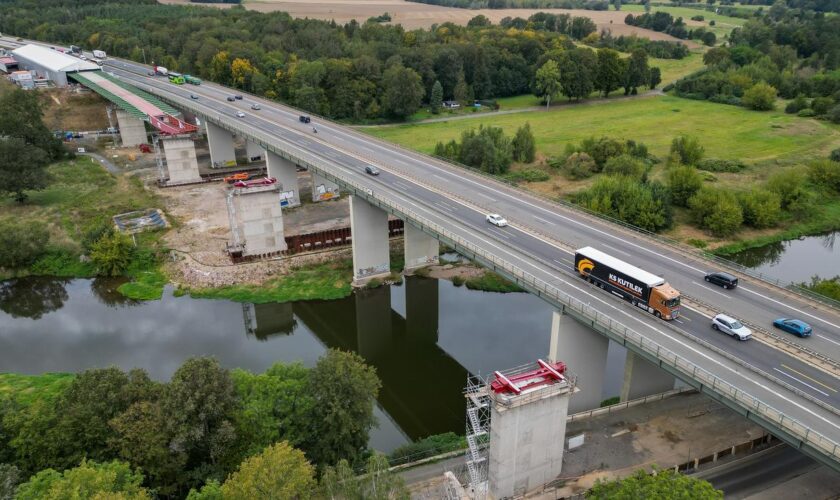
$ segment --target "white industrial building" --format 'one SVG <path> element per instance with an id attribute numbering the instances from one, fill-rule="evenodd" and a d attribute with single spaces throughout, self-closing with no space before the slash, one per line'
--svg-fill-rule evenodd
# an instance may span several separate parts
<path id="1" fill-rule="evenodd" d="M 44 78 L 51 81 L 57 86 L 62 87 L 68 85 L 67 72 L 93 71 L 102 69 L 96 64 L 40 45 L 28 44 L 12 51 L 15 58 L 21 68 L 35 72 L 37 78 Z"/>

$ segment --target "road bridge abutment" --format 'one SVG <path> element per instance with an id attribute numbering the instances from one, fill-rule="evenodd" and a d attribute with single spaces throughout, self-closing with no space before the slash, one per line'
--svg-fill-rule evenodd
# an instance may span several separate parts
<path id="1" fill-rule="evenodd" d="M 298 180 L 297 167 L 295 164 L 271 151 L 266 150 L 264 153 L 266 160 L 268 178 L 269 177 L 277 178 L 277 182 L 280 186 L 281 196 L 281 205 L 289 208 L 299 206 L 301 202 Z"/>
<path id="2" fill-rule="evenodd" d="M 310 171 L 312 179 L 312 201 L 315 202 L 326 201 L 339 198 L 339 186 L 335 183 L 322 176 Z"/>
<path id="3" fill-rule="evenodd" d="M 352 237 L 352 250 L 354 281 L 354 285 L 362 285 L 374 278 L 381 278 L 390 275 L 388 213 L 357 196 L 350 196 L 350 214 Z"/>
<path id="4" fill-rule="evenodd" d="M 551 362 L 562 361 L 566 364 L 569 371 L 577 377 L 576 386 L 579 390 L 574 395 L 569 403 L 569 411 L 573 413 L 598 408 L 603 398 L 603 390 L 605 379 L 609 339 L 559 310 L 555 310 L 552 317 L 551 336 L 548 358 Z"/>
<path id="5" fill-rule="evenodd" d="M 210 150 L 211 164 L 213 168 L 219 168 L 232 166 L 236 166 L 236 161 L 234 141 L 234 137 L 231 132 L 221 127 L 210 122 L 206 122 L 206 126 L 208 145 Z"/>
<path id="6" fill-rule="evenodd" d="M 122 142 L 123 147 L 129 147 L 138 146 L 139 144 L 148 143 L 145 125 L 145 121 L 135 117 L 125 111 L 119 109 L 115 111 L 120 133 L 120 137 Z"/>
<path id="7" fill-rule="evenodd" d="M 408 273 L 415 269 L 429 265 L 437 264 L 439 260 L 439 244 L 438 240 L 427 234 L 410 223 L 406 221 L 404 224 L 404 245 L 405 259 L 404 270 Z"/>

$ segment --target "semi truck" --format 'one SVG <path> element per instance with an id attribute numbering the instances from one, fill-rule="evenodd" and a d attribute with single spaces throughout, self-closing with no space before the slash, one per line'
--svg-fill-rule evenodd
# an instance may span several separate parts
<path id="1" fill-rule="evenodd" d="M 183 76 L 186 83 L 194 85 L 201 85 L 202 81 L 198 78 L 190 75 L 188 74 L 183 75 Z"/>
<path id="2" fill-rule="evenodd" d="M 589 246 L 575 251 L 575 269 L 583 278 L 605 290 L 658 317 L 667 320 L 672 320 L 680 316 L 680 293 L 666 282 L 664 278 L 648 272 Z"/>
<path id="3" fill-rule="evenodd" d="M 168 75 L 168 69 L 162 66 L 157 66 L 156 64 L 153 68 L 153 70 L 155 75 L 166 76 Z"/>

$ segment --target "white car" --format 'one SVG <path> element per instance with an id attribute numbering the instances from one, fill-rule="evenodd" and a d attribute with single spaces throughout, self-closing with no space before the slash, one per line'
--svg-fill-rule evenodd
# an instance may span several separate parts
<path id="1" fill-rule="evenodd" d="M 712 321 L 712 327 L 714 330 L 721 331 L 742 341 L 750 339 L 752 335 L 752 331 L 737 320 L 724 314 L 717 314 Z"/>
<path id="2" fill-rule="evenodd" d="M 500 215 L 492 213 L 486 216 L 486 221 L 498 227 L 504 227 L 508 225 L 508 221 Z"/>
<path id="3" fill-rule="evenodd" d="M 244 112 L 239 111 L 239 112 L 236 113 L 236 116 L 239 118 L 244 118 L 246 116 Z"/>

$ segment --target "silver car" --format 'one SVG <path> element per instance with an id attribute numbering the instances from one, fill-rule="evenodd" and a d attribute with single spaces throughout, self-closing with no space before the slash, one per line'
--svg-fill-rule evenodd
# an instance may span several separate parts
<path id="1" fill-rule="evenodd" d="M 724 314 L 717 314 L 712 321 L 712 327 L 714 330 L 721 331 L 742 341 L 750 339 L 752 335 L 752 331 L 737 320 Z"/>

